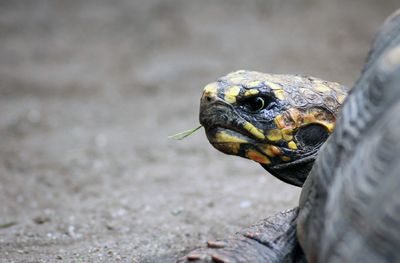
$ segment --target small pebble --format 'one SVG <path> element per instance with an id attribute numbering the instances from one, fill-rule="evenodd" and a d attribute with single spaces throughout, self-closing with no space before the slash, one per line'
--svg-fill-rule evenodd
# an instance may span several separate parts
<path id="1" fill-rule="evenodd" d="M 49 222 L 50 222 L 50 218 L 46 216 L 38 216 L 34 218 L 33 221 L 37 224 L 43 224 Z"/>
<path id="2" fill-rule="evenodd" d="M 182 207 L 178 207 L 174 209 L 174 211 L 173 209 L 171 213 L 176 216 L 177 215 L 181 214 L 184 210 L 184 208 Z"/>
<path id="3" fill-rule="evenodd" d="M 242 208 L 247 208 L 251 206 L 252 204 L 252 202 L 248 200 L 244 200 L 240 202 L 239 206 Z"/>

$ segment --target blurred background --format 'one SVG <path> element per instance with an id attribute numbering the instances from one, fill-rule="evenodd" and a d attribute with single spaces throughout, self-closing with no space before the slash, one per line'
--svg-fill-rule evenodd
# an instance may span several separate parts
<path id="1" fill-rule="evenodd" d="M 204 85 L 233 70 L 248 69 L 274 73 L 306 74 L 352 86 L 360 71 L 374 34 L 387 16 L 398 7 L 397 0 L 357 0 L 353 1 L 339 0 L 211 0 L 197 1 L 177 0 L 63 1 L 59 0 L 15 1 L 0 0 L 0 262 L 170 262 L 209 239 L 226 237 L 243 227 L 284 209 L 296 206 L 300 189 L 278 182 L 254 162 L 218 153 L 208 143 L 202 130 L 183 141 L 168 141 L 167 136 L 196 126 L 198 122 L 198 104 Z"/>

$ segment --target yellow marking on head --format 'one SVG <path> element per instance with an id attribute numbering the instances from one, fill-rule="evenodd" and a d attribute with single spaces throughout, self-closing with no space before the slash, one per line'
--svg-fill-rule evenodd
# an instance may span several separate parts
<path id="1" fill-rule="evenodd" d="M 332 133 L 334 129 L 335 125 L 335 123 L 325 123 L 325 127 L 327 128 L 329 133 Z"/>
<path id="2" fill-rule="evenodd" d="M 315 85 L 313 85 L 313 89 L 322 93 L 327 93 L 331 91 L 331 89 L 323 82 L 319 80 L 320 81 L 314 81 Z"/>
<path id="3" fill-rule="evenodd" d="M 264 153 L 270 157 L 275 157 L 281 155 L 281 152 L 278 147 L 277 147 L 273 145 L 266 145 L 263 149 Z"/>
<path id="4" fill-rule="evenodd" d="M 335 123 L 331 123 L 322 121 L 316 121 L 314 122 L 323 126 L 327 129 L 329 133 L 332 133 L 335 126 Z"/>
<path id="5" fill-rule="evenodd" d="M 259 90 L 253 89 L 249 89 L 251 90 L 247 90 L 244 94 L 244 96 L 251 96 L 255 95 L 259 93 Z"/>
<path id="6" fill-rule="evenodd" d="M 267 81 L 265 82 L 271 89 L 276 90 L 282 90 L 282 87 L 279 85 L 273 82 Z"/>
<path id="7" fill-rule="evenodd" d="M 236 143 L 248 143 L 248 141 L 244 139 L 233 136 L 225 132 L 221 131 L 222 132 L 218 132 L 215 137 L 216 141 L 218 142 L 225 143 L 223 142 Z"/>
<path id="8" fill-rule="evenodd" d="M 316 122 L 316 120 L 315 115 L 311 114 L 306 114 L 308 115 L 305 115 L 303 120 L 304 124 L 307 124 Z"/>
<path id="9" fill-rule="evenodd" d="M 289 128 L 285 128 L 280 131 L 282 131 L 282 135 L 283 139 L 287 141 L 291 141 L 293 138 L 293 129 Z"/>
<path id="10" fill-rule="evenodd" d="M 302 121 L 302 114 L 296 109 L 293 108 L 289 109 L 289 114 L 295 125 L 299 125 Z"/>
<path id="11" fill-rule="evenodd" d="M 217 93 L 218 87 L 216 83 L 211 83 L 207 85 L 206 85 L 204 89 L 203 90 L 203 91 L 206 95 L 217 96 Z"/>
<path id="12" fill-rule="evenodd" d="M 290 141 L 288 144 L 288 146 L 290 149 L 297 150 L 298 149 L 296 143 L 294 141 Z"/>
<path id="13" fill-rule="evenodd" d="M 271 148 L 272 153 L 276 155 L 281 155 L 282 154 L 279 148 L 275 146 L 271 145 L 270 150 Z"/>
<path id="14" fill-rule="evenodd" d="M 279 129 L 281 129 L 285 127 L 286 126 L 285 121 L 282 115 L 277 115 L 275 118 L 275 123 Z"/>
<path id="15" fill-rule="evenodd" d="M 338 94 L 337 97 L 339 103 L 342 104 L 343 104 L 344 100 L 345 100 L 346 96 L 345 94 Z"/>
<path id="16" fill-rule="evenodd" d="M 254 150 L 251 149 L 247 151 L 246 156 L 250 159 L 259 163 L 266 164 L 270 164 L 271 162 L 267 157 L 260 153 Z"/>
<path id="17" fill-rule="evenodd" d="M 232 145 L 231 143 L 231 149 L 232 153 L 237 154 L 239 153 L 240 148 L 241 144 L 237 143 L 233 143 Z"/>
<path id="18" fill-rule="evenodd" d="M 281 130 L 277 129 L 275 129 L 268 131 L 268 133 L 267 138 L 271 141 L 277 141 L 282 139 L 282 135 Z"/>
<path id="19" fill-rule="evenodd" d="M 225 99 L 228 103 L 234 103 L 236 102 L 236 98 L 238 95 L 240 91 L 240 87 L 238 86 L 230 86 L 225 92 L 224 100 Z"/>
<path id="20" fill-rule="evenodd" d="M 218 132 L 215 137 L 216 142 L 221 143 L 223 143 L 217 147 L 222 148 L 226 151 L 227 150 L 232 153 L 234 154 L 238 154 L 239 150 L 240 150 L 241 144 L 248 143 L 248 141 L 244 139 L 233 136 L 225 132 L 221 131 L 222 132 Z"/>
<path id="21" fill-rule="evenodd" d="M 284 100 L 285 98 L 285 92 L 281 89 L 279 90 L 274 90 L 275 97 L 279 99 L 280 100 Z"/>
<path id="22" fill-rule="evenodd" d="M 263 84 L 261 81 L 252 81 L 250 82 L 246 85 L 246 86 L 250 88 L 259 87 Z"/>
<path id="23" fill-rule="evenodd" d="M 282 156 L 281 159 L 286 162 L 291 160 L 290 157 L 286 156 Z"/>
<path id="24" fill-rule="evenodd" d="M 319 124 L 323 126 L 327 129 L 329 133 L 332 133 L 335 125 L 335 121 L 333 119 L 331 122 L 327 115 L 323 114 L 319 111 L 312 111 L 306 114 L 305 114 L 303 118 L 304 118 L 303 122 L 301 126 L 302 126 L 315 123 L 315 124 Z"/>
<path id="25" fill-rule="evenodd" d="M 244 125 L 244 128 L 253 135 L 257 138 L 262 140 L 265 139 L 265 136 L 261 130 L 257 128 L 252 124 L 248 122 L 247 121 Z"/>

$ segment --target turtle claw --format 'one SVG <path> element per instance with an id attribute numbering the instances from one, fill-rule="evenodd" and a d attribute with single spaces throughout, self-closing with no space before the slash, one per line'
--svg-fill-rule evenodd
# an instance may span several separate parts
<path id="1" fill-rule="evenodd" d="M 177 263 L 194 262 L 213 262 L 212 259 L 211 255 L 210 255 L 202 248 L 201 248 L 191 252 L 182 258 L 180 258 L 177 262 Z"/>
<path id="2" fill-rule="evenodd" d="M 211 256 L 213 261 L 213 262 L 218 263 L 232 263 L 232 261 L 231 261 L 227 258 L 223 256 L 215 254 Z"/>
<path id="3" fill-rule="evenodd" d="M 186 257 L 188 261 L 192 261 L 207 260 L 208 256 L 208 255 L 193 251 L 194 252 L 192 252 L 186 256 Z M 178 262 L 180 262 L 179 260 Z"/>
<path id="4" fill-rule="evenodd" d="M 193 262 L 198 263 L 232 263 L 237 262 L 239 261 L 232 260 L 233 253 L 232 255 L 227 254 L 226 255 L 227 251 L 218 251 L 218 248 L 214 247 L 210 248 L 210 247 L 206 248 L 200 248 L 189 253 L 189 254 L 182 258 L 177 261 L 177 263 Z"/>
<path id="5" fill-rule="evenodd" d="M 226 245 L 227 244 L 223 241 L 208 241 L 207 243 L 207 247 L 210 248 L 224 248 Z"/>
<path id="6" fill-rule="evenodd" d="M 303 254 L 297 242 L 296 235 L 296 221 L 298 212 L 297 208 L 276 214 L 277 215 L 266 219 L 239 232 L 229 239 L 224 240 L 208 241 L 205 247 L 196 249 L 177 261 L 180 263 L 188 262 L 217 263 L 238 263 L 251 262 L 255 263 L 268 262 L 305 262 Z"/>

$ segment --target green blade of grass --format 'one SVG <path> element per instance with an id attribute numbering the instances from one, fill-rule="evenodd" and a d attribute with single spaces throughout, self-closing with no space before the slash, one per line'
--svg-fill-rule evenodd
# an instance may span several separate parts
<path id="1" fill-rule="evenodd" d="M 17 222 L 16 222 L 12 221 L 14 222 L 9 222 L 1 224 L 0 225 L 0 229 L 4 228 L 8 228 L 17 224 Z"/>
<path id="2" fill-rule="evenodd" d="M 167 137 L 170 139 L 182 140 L 183 139 L 189 136 L 195 132 L 203 126 L 201 125 L 197 127 L 186 131 L 184 131 Z"/>

